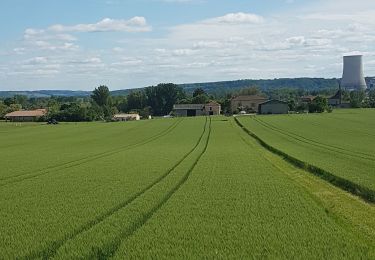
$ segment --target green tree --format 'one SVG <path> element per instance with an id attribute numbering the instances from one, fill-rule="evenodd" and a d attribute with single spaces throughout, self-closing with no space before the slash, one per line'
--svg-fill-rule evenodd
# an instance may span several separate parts
<path id="1" fill-rule="evenodd" d="M 328 104 L 327 99 L 321 96 L 317 96 L 309 105 L 309 112 L 312 113 L 322 113 L 327 110 L 328 106 Z"/>
<path id="2" fill-rule="evenodd" d="M 372 90 L 370 91 L 368 97 L 369 95 L 369 107 L 374 108 L 375 108 L 375 90 Z"/>
<path id="3" fill-rule="evenodd" d="M 134 110 L 138 110 L 144 108 L 146 105 L 146 96 L 144 92 L 142 91 L 133 91 L 129 93 L 127 97 L 127 107 L 128 105 L 127 111 Z"/>
<path id="4" fill-rule="evenodd" d="M 104 119 L 108 121 L 112 119 L 113 114 L 117 112 L 117 108 L 113 107 L 109 89 L 108 88 L 107 86 L 101 86 L 99 87 L 94 89 L 93 93 L 92 93 L 91 97 L 94 101 L 101 109 L 102 110 L 104 115 Z"/>
<path id="5" fill-rule="evenodd" d="M 151 109 L 154 115 L 160 116 L 169 114 L 172 109 L 174 104 L 178 103 L 178 100 L 184 99 L 186 97 L 185 93 L 181 88 L 174 84 L 170 83 L 160 84 L 156 86 L 147 87 L 145 90 L 145 94 L 147 99 L 147 104 Z"/>
<path id="6" fill-rule="evenodd" d="M 195 104 L 205 104 L 209 101 L 209 97 L 205 94 L 201 95 L 199 95 L 192 98 L 192 103 Z"/>
<path id="7" fill-rule="evenodd" d="M 223 98 L 218 100 L 218 104 L 219 102 L 221 106 L 221 110 L 223 111 L 223 113 L 227 114 L 232 112 L 231 109 L 231 100 L 232 96 L 231 94 L 227 94 L 226 97 Z"/>
<path id="8" fill-rule="evenodd" d="M 128 102 L 126 97 L 121 97 L 121 99 L 118 99 L 117 103 L 116 104 L 117 109 L 122 112 L 127 112 L 128 110 Z"/>
<path id="9" fill-rule="evenodd" d="M 350 94 L 350 101 L 351 107 L 355 108 L 359 108 L 362 107 L 362 104 L 364 100 L 366 95 L 364 91 L 351 91 Z"/>
<path id="10" fill-rule="evenodd" d="M 0 102 L 0 118 L 4 118 L 5 114 L 7 114 L 8 106 L 7 107 L 4 103 Z"/>
<path id="11" fill-rule="evenodd" d="M 10 105 L 15 103 L 15 100 L 12 98 L 5 98 L 3 102 L 5 105 L 9 107 Z"/>
<path id="12" fill-rule="evenodd" d="M 247 88 L 241 89 L 239 94 L 242 95 L 256 95 L 260 94 L 260 91 L 258 87 L 256 86 L 252 86 Z"/>
<path id="13" fill-rule="evenodd" d="M 91 96 L 92 99 L 101 107 L 110 105 L 110 92 L 107 86 L 102 85 L 97 88 L 95 88 Z"/>
<path id="14" fill-rule="evenodd" d="M 206 95 L 207 94 L 204 90 L 203 88 L 196 88 L 193 93 L 193 97 L 195 97 L 201 95 Z"/>
<path id="15" fill-rule="evenodd" d="M 294 99 L 290 99 L 289 101 L 288 99 L 288 106 L 290 111 L 296 111 L 296 107 L 297 107 L 296 103 Z"/>
<path id="16" fill-rule="evenodd" d="M 55 112 L 50 112 L 48 115 L 48 119 L 54 119 L 59 121 L 72 122 L 91 121 L 93 120 L 92 115 L 89 111 L 89 108 L 83 104 L 82 104 L 78 102 L 71 102 L 73 103 L 68 103 L 62 104 L 60 110 L 59 110 Z"/>
<path id="17" fill-rule="evenodd" d="M 27 96 L 23 95 L 15 95 L 13 99 L 14 99 L 14 103 L 19 104 L 24 108 L 27 107 L 27 100 L 28 100 Z"/>

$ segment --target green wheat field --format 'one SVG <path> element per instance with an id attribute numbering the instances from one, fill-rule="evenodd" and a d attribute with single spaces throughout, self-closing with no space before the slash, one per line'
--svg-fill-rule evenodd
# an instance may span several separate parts
<path id="1" fill-rule="evenodd" d="M 0 123 L 0 259 L 199 259 L 203 258 L 232 259 L 375 259 L 375 110 L 364 110 L 337 110 L 330 114 L 304 115 L 178 118 L 112 123 L 63 123 L 59 125 Z"/>

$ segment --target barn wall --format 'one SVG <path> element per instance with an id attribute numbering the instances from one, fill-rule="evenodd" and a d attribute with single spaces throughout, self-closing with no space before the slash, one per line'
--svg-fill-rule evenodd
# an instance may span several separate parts
<path id="1" fill-rule="evenodd" d="M 261 108 L 260 114 L 288 114 L 289 108 L 287 104 L 281 103 L 277 103 L 279 104 L 264 104 L 260 106 Z"/>

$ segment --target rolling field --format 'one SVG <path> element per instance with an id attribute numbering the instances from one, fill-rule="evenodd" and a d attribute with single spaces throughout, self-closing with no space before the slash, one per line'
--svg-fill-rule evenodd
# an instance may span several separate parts
<path id="1" fill-rule="evenodd" d="M 65 124 L 54 126 L 31 124 L 16 125 L 0 123 L 0 155 L 1 160 L 0 183 L 0 259 L 57 259 L 200 258 L 242 258 L 373 259 L 375 255 L 375 211 L 374 206 L 285 161 L 265 149 L 239 127 L 233 118 L 216 117 L 206 118 L 193 118 L 156 120 L 122 123 L 97 123 Z M 239 118 L 247 128 L 253 127 L 253 118 Z M 357 151 L 370 154 L 370 148 L 360 147 Z M 371 131 L 364 127 L 356 130 L 371 135 Z M 371 178 L 362 181 L 372 187 Z M 341 145 L 332 141 L 331 146 Z"/>
<path id="2" fill-rule="evenodd" d="M 294 115 L 272 116 L 240 117 L 239 120 L 241 124 L 269 145 L 297 159 L 325 170 L 329 173 L 352 183 L 357 186 L 356 188 L 364 191 L 364 197 L 375 203 L 375 110 L 338 110 L 331 114 L 313 115 Z"/>

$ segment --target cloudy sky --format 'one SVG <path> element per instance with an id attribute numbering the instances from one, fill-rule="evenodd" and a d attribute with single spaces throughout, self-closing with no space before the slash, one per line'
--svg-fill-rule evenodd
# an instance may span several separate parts
<path id="1" fill-rule="evenodd" d="M 75 90 L 90 90 L 103 83 L 113 89 L 142 87 L 163 82 L 185 83 L 228 80 L 291 77 L 340 77 L 342 72 L 342 54 L 364 54 L 366 76 L 375 76 L 375 0 L 144 0 L 1 0 L 0 7 L 0 90 L 70 89 Z"/>

